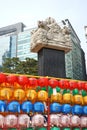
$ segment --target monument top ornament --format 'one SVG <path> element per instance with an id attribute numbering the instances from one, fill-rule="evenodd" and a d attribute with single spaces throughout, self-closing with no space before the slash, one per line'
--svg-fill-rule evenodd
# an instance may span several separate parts
<path id="1" fill-rule="evenodd" d="M 55 20 L 56 19 L 54 19 L 50 17 L 49 17 L 44 21 L 38 21 L 38 28 L 37 28 L 34 30 L 32 30 L 31 35 L 31 47 L 30 45 L 31 52 L 37 52 L 43 48 L 49 48 L 58 50 L 62 50 L 66 52 L 65 53 L 69 52 L 72 48 L 72 46 L 70 36 L 70 29 L 69 31 L 68 27 L 64 26 L 62 29 Z"/>

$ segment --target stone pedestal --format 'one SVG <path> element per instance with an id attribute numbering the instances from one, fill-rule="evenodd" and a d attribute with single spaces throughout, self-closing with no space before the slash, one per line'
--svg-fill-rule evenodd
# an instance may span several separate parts
<path id="1" fill-rule="evenodd" d="M 60 50 L 51 49 L 47 48 L 42 48 L 38 53 L 38 74 L 41 76 L 50 76 L 54 77 L 65 78 L 66 77 L 65 70 L 65 52 Z"/>
<path id="2" fill-rule="evenodd" d="M 58 24 L 53 18 L 49 17 L 44 21 L 39 21 L 38 24 L 38 28 L 32 31 L 31 34 L 31 46 L 30 48 L 32 52 L 34 52 L 38 53 L 38 72 L 40 76 L 48 76 L 64 78 L 66 77 L 65 72 L 65 53 L 69 52 L 72 48 L 71 40 L 70 35 L 70 30 L 65 26 L 61 28 Z"/>

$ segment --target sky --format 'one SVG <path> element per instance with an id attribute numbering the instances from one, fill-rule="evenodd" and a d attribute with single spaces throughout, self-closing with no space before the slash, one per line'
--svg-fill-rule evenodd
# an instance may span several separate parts
<path id="1" fill-rule="evenodd" d="M 81 46 L 83 49 L 85 53 L 86 59 L 87 61 L 87 42 L 86 44 L 87 38 L 86 40 L 84 26 L 87 26 L 87 0 L 0 0 L 0 28 L 6 26 L 20 22 L 23 22 L 27 27 L 32 28 L 30 27 L 35 27 L 37 25 L 37 21 L 40 20 L 44 20 L 48 17 L 52 17 L 58 22 L 65 19 L 69 19 L 70 22 L 78 36 L 81 42 Z"/>

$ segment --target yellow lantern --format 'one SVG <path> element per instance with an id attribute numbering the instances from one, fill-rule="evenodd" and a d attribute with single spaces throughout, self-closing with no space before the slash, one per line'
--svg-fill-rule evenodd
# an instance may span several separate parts
<path id="1" fill-rule="evenodd" d="M 51 102 L 55 102 L 62 103 L 62 94 L 60 93 L 56 93 L 54 96 L 52 93 L 51 98 Z"/>
<path id="2" fill-rule="evenodd" d="M 19 101 L 23 101 L 25 98 L 25 91 L 22 89 L 18 89 L 14 90 L 14 99 Z"/>
<path id="3" fill-rule="evenodd" d="M 2 88 L 0 91 L 0 99 L 3 100 L 7 100 L 5 99 L 10 100 L 11 100 L 13 95 L 12 93 L 12 89 L 10 88 Z"/>
<path id="4" fill-rule="evenodd" d="M 26 95 L 27 99 L 33 102 L 35 102 L 37 98 L 37 92 L 35 90 L 31 90 L 30 89 L 26 90 Z"/>
<path id="5" fill-rule="evenodd" d="M 44 101 L 42 102 L 47 101 L 48 97 L 48 93 L 46 91 L 42 90 L 38 92 L 38 100 L 40 101 Z"/>
<path id="6" fill-rule="evenodd" d="M 74 97 L 74 104 L 77 104 L 82 105 L 83 103 L 83 99 L 82 95 L 78 95 L 80 94 L 72 96 Z"/>
<path id="7" fill-rule="evenodd" d="M 84 96 L 83 99 L 83 104 L 86 105 L 87 105 L 87 96 Z"/>
<path id="8" fill-rule="evenodd" d="M 65 93 L 63 96 L 63 103 L 70 103 L 68 104 L 72 103 L 72 99 L 73 97 L 71 93 Z"/>

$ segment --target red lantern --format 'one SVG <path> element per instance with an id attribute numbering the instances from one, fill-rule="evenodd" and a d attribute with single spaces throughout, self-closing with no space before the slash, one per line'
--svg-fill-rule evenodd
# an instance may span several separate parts
<path id="1" fill-rule="evenodd" d="M 11 74 L 7 76 L 7 82 L 11 84 L 15 84 L 13 83 L 17 82 L 18 79 L 16 75 Z"/>
<path id="2" fill-rule="evenodd" d="M 65 89 L 65 80 L 63 79 L 62 78 L 59 82 L 59 86 L 60 88 Z"/>
<path id="3" fill-rule="evenodd" d="M 84 89 L 85 83 L 86 82 L 79 81 L 78 84 L 78 89 L 80 90 Z"/>
<path id="4" fill-rule="evenodd" d="M 34 88 L 38 85 L 37 80 L 36 78 L 29 78 L 29 83 L 30 87 L 33 87 Z"/>
<path id="5" fill-rule="evenodd" d="M 73 81 L 71 81 L 69 82 L 70 90 L 76 89 L 74 88 L 77 88 L 77 82 Z"/>
<path id="6" fill-rule="evenodd" d="M 58 87 L 58 80 L 54 79 L 56 78 L 51 78 L 49 81 L 49 86 L 52 86 L 50 87 L 55 88 L 57 85 Z"/>
<path id="7" fill-rule="evenodd" d="M 86 84 L 85 82 L 84 87 L 83 89 L 87 91 L 87 82 Z"/>
<path id="8" fill-rule="evenodd" d="M 38 85 L 42 87 L 47 86 L 48 86 L 48 78 L 44 77 L 42 77 L 38 79 Z"/>
<path id="9" fill-rule="evenodd" d="M 6 75 L 2 73 L 0 73 L 0 83 L 6 82 Z"/>
<path id="10" fill-rule="evenodd" d="M 27 84 L 28 84 L 29 81 L 28 80 L 27 76 L 21 75 L 18 77 L 18 83 L 23 86 Z"/>

